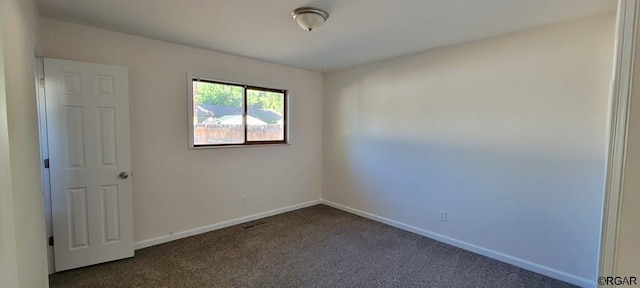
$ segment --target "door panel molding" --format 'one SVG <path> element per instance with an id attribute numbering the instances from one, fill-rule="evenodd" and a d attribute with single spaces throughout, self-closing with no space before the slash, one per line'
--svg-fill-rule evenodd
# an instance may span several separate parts
<path id="1" fill-rule="evenodd" d="M 44 58 L 46 115 L 51 199 L 55 260 L 55 272 L 134 256 L 133 242 L 132 179 L 117 177 L 122 172 L 131 174 L 128 97 L 128 72 L 126 67 Z"/>

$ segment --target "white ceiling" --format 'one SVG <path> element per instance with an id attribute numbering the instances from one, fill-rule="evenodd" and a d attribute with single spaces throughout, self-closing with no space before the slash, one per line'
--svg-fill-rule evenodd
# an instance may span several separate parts
<path id="1" fill-rule="evenodd" d="M 116 31 L 212 50 L 234 54 L 286 65 L 321 71 L 327 71 L 463 42 L 480 39 L 534 27 L 615 11 L 617 0 L 388 0 L 133 0 L 37 0 L 43 16 Z M 310 6 L 323 9 L 331 13 L 327 23 L 316 30 L 307 32 L 299 28 L 292 20 L 290 14 L 292 10 L 301 6 Z"/>

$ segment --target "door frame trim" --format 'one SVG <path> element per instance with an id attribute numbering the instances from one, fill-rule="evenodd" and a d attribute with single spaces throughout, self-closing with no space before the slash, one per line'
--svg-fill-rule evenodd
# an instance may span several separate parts
<path id="1" fill-rule="evenodd" d="M 48 143 L 48 136 L 46 112 L 46 97 L 44 85 L 44 60 L 41 56 L 35 58 L 36 77 L 35 81 L 37 98 L 36 105 L 38 117 L 41 172 L 42 186 L 43 195 L 46 238 L 53 237 L 53 226 L 52 213 L 51 192 L 49 169 L 44 167 L 44 160 L 49 158 Z M 48 273 L 51 274 L 55 273 L 55 259 L 53 246 L 47 245 L 47 251 Z"/>
<path id="2" fill-rule="evenodd" d="M 598 276 L 615 276 L 617 269 L 616 265 L 619 227 L 625 170 L 625 165 L 631 95 L 633 83 L 634 56 L 640 5 L 634 0 L 619 0 L 618 4 L 614 61 L 609 110 L 609 130 L 608 151 L 606 174 L 606 182 L 603 205 L 599 272 Z"/>

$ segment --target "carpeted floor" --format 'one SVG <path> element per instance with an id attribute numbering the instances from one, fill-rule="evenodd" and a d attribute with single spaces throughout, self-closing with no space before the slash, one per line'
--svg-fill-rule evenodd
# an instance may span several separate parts
<path id="1" fill-rule="evenodd" d="M 50 287 L 510 287 L 575 287 L 569 284 L 414 234 L 382 224 L 323 205 L 307 208 L 207 233 L 136 251 L 136 256 L 132 258 L 54 274 L 50 276 Z"/>

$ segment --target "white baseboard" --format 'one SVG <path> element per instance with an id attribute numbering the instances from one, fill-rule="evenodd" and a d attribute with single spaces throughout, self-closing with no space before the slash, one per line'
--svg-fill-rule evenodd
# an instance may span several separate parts
<path id="1" fill-rule="evenodd" d="M 141 249 L 188 237 L 228 227 L 239 224 L 256 220 L 267 217 L 316 205 L 323 203 L 321 199 L 311 201 L 290 206 L 272 210 L 247 216 L 229 220 L 192 229 L 158 237 L 137 242 L 133 245 L 135 250 Z"/>
<path id="2" fill-rule="evenodd" d="M 426 237 L 475 253 L 491 258 L 541 274 L 566 282 L 582 287 L 597 287 L 594 281 L 534 263 L 508 255 L 459 240 L 413 226 L 409 225 L 390 219 L 356 209 L 350 207 L 326 200 L 320 201 L 326 205 L 385 224 Z"/>

